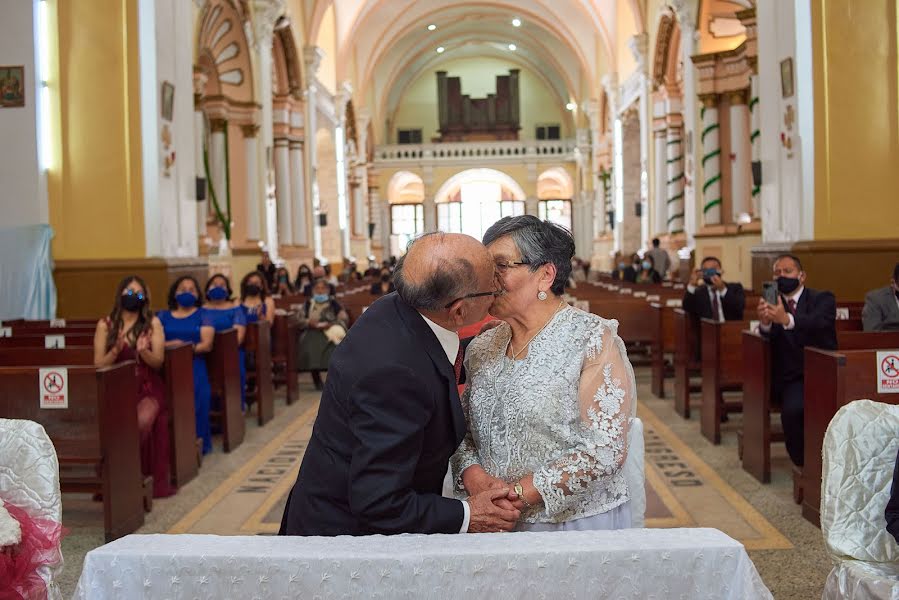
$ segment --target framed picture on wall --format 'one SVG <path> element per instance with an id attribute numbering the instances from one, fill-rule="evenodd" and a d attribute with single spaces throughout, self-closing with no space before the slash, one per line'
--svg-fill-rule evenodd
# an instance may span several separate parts
<path id="1" fill-rule="evenodd" d="M 21 107 L 25 106 L 25 91 L 24 66 L 0 66 L 0 107 L 4 108 Z"/>
<path id="2" fill-rule="evenodd" d="M 785 98 L 789 98 L 793 96 L 794 92 L 793 61 L 791 57 L 785 59 L 780 63 L 781 71 L 782 97 Z"/>
<path id="3" fill-rule="evenodd" d="M 162 119 L 163 118 L 169 121 L 173 121 L 173 104 L 175 87 L 167 81 L 162 83 L 161 108 Z"/>

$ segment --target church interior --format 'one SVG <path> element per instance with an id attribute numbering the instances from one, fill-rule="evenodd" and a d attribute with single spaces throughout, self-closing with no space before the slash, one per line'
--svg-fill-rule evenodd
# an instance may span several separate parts
<path id="1" fill-rule="evenodd" d="M 617 323 L 636 377 L 645 509 L 639 521 L 648 531 L 698 528 L 723 532 L 761 581 L 734 598 L 886 598 L 899 596 L 899 549 L 883 521 L 899 439 L 899 303 L 885 325 L 869 325 L 873 291 L 888 286 L 888 302 L 899 298 L 899 0 L 34 0 L 0 0 L 0 404 L 0 500 L 11 506 L 31 502 L 14 444 L 29 432 L 51 443 L 38 452 L 50 468 L 51 520 L 61 522 L 61 558 L 39 568 L 47 597 L 114 598 L 122 575 L 91 565 L 89 553 L 129 534 L 207 534 L 274 539 L 313 430 L 329 365 L 308 366 L 309 310 L 322 279 L 343 333 L 314 331 L 332 351 L 378 296 L 393 291 L 392 273 L 412 241 L 429 232 L 464 233 L 480 241 L 499 219 L 532 215 L 568 230 L 576 245 L 565 301 Z M 158 472 L 144 469 L 143 402 L 116 395 L 130 385 L 104 337 L 132 293 L 166 327 L 186 292 L 215 304 L 261 297 L 252 318 L 218 332 L 207 357 L 211 431 L 194 433 L 197 355 L 206 339 L 159 349 L 157 368 L 168 409 L 148 436 L 165 438 L 172 459 Z M 785 257 L 793 259 L 808 287 L 833 293 L 835 345 L 804 351 L 804 465 L 785 444 L 790 428 L 770 387 L 779 375 L 762 305 Z M 720 313 L 710 277 L 746 295 L 737 316 Z M 687 303 L 704 278 L 712 303 L 708 315 L 692 316 Z M 334 597 L 323 578 L 294 597 Z M 799 321 L 782 287 L 785 330 Z M 575 597 L 608 597 L 597 587 Z M 844 513 L 864 521 L 855 532 Z M 377 595 L 360 587 L 346 597 Z"/>

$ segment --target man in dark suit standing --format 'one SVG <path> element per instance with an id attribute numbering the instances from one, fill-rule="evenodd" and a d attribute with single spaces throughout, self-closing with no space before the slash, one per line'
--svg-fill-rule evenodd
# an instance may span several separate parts
<path id="1" fill-rule="evenodd" d="M 466 235 L 435 233 L 419 238 L 398 263 L 393 277 L 397 291 L 379 299 L 359 318 L 333 354 L 316 422 L 295 484 L 285 509 L 280 531 L 282 535 L 341 535 L 481 532 L 511 530 L 521 513 L 509 502 L 518 500 L 508 488 L 494 489 L 461 501 L 440 496 L 449 460 L 467 431 L 457 389 L 463 361 L 457 330 L 484 319 L 496 291 L 495 265 L 483 244 Z"/>
<path id="2" fill-rule="evenodd" d="M 745 294 L 741 283 L 727 283 L 722 279 L 723 272 L 720 260 L 712 255 L 703 259 L 699 268 L 694 271 L 688 284 L 683 298 L 682 305 L 684 311 L 699 318 L 713 319 L 722 322 L 728 320 L 742 320 L 745 306 Z"/>
<path id="3" fill-rule="evenodd" d="M 804 287 L 806 275 L 798 258 L 789 254 L 778 256 L 774 263 L 773 274 L 776 280 L 778 293 L 777 304 L 768 304 L 762 297 L 758 305 L 758 316 L 760 323 L 760 333 L 770 339 L 772 363 L 772 400 L 779 400 L 786 447 L 792 462 L 797 466 L 802 466 L 804 461 L 804 405 L 803 400 L 804 380 L 804 348 L 808 346 L 831 350 L 837 347 L 835 327 L 836 304 L 834 295 L 828 291 L 818 291 Z"/>
<path id="4" fill-rule="evenodd" d="M 886 287 L 871 291 L 866 295 L 864 307 L 862 313 L 863 327 L 865 331 L 899 331 L 899 262 L 894 268 L 891 284 Z"/>

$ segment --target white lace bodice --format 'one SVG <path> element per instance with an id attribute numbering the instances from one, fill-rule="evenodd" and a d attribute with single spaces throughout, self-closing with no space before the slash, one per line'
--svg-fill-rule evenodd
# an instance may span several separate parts
<path id="1" fill-rule="evenodd" d="M 512 329 L 505 323 L 477 337 L 468 347 L 465 360 L 468 384 L 462 399 L 469 432 L 451 461 L 457 487 L 461 493 L 461 473 L 472 464 L 480 464 L 490 475 L 512 482 L 533 473 L 534 484 L 543 498 L 545 507 L 535 507 L 521 516 L 526 522 L 561 522 L 603 513 L 627 501 L 629 493 L 621 468 L 626 457 L 628 428 L 636 410 L 636 388 L 634 376 L 623 342 L 617 335 L 617 322 L 565 306 L 531 342 L 526 358 L 514 361 L 505 356 Z"/>

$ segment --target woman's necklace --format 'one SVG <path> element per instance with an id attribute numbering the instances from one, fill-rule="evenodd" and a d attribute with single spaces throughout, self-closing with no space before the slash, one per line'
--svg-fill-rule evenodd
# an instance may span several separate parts
<path id="1" fill-rule="evenodd" d="M 564 299 L 561 299 L 559 305 L 543 326 L 534 334 L 530 337 L 526 343 L 516 352 L 513 347 L 511 337 L 509 341 L 509 348 L 511 352 L 511 359 L 514 361 L 529 345 L 549 324 L 555 316 L 565 305 Z"/>

